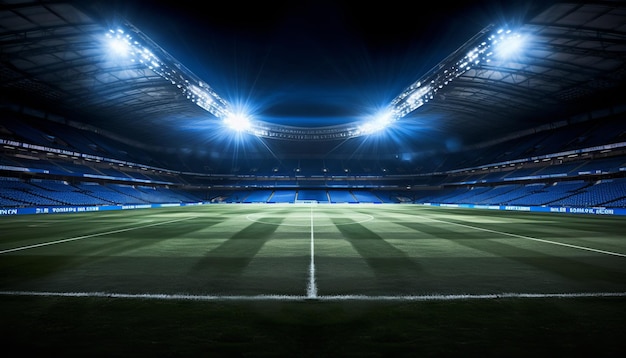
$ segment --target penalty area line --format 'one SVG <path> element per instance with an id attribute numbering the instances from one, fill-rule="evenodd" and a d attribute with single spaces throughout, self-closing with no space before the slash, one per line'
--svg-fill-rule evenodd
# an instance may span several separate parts
<path id="1" fill-rule="evenodd" d="M 461 294 L 439 295 L 401 295 L 397 296 L 389 295 L 329 295 L 315 296 L 313 301 L 423 301 L 451 301 L 474 300 L 489 300 L 513 298 L 522 299 L 561 298 L 593 298 L 626 297 L 626 292 L 590 292 L 588 293 L 511 293 L 489 294 Z M 60 297 L 77 298 L 103 298 L 126 299 L 159 300 L 215 301 L 309 301 L 313 297 L 302 295 L 196 295 L 174 294 L 139 294 L 96 292 L 55 292 L 45 291 L 41 292 L 33 291 L 0 291 L 0 296 Z"/>
<path id="2" fill-rule="evenodd" d="M 480 231 L 489 232 L 512 237 L 555 245 L 593 252 L 615 256 L 622 257 L 626 257 L 626 254 L 597 249 L 592 248 L 583 246 L 575 245 L 548 240 L 522 235 L 495 230 L 478 227 L 476 226 L 447 221 L 429 218 L 429 220 L 442 223 L 464 227 L 469 228 Z"/>
<path id="3" fill-rule="evenodd" d="M 163 222 L 159 222 L 140 226 L 121 229 L 114 230 L 105 232 L 97 233 L 69 238 L 36 244 L 13 248 L 11 249 L 0 250 L 0 254 L 30 249 L 40 247 L 63 243 L 73 241 L 102 236 L 135 230 L 177 222 L 198 218 L 198 216 L 195 216 L 186 218 L 171 220 Z"/>

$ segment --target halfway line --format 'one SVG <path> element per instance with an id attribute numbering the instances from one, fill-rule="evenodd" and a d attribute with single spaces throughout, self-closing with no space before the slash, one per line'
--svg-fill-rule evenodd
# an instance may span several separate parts
<path id="1" fill-rule="evenodd" d="M 317 298 L 317 289 L 315 279 L 315 274 L 314 251 L 314 230 L 313 209 L 313 205 L 311 205 L 310 210 L 310 257 L 309 278 L 309 282 L 307 288 L 307 298 Z"/>

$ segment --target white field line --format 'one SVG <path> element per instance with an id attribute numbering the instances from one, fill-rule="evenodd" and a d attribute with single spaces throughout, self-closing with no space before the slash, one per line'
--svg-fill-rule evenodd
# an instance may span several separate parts
<path id="1" fill-rule="evenodd" d="M 30 249 L 40 247 L 57 244 L 84 239 L 101 236 L 123 232 L 135 230 L 149 227 L 162 225 L 171 223 L 176 222 L 188 220 L 197 218 L 199 216 L 190 217 L 162 222 L 144 225 L 136 227 L 114 230 L 105 232 L 92 234 L 64 239 L 48 242 L 19 247 L 10 249 L 1 250 L 0 254 Z"/>
<path id="2" fill-rule="evenodd" d="M 309 278 L 309 282 L 307 288 L 307 298 L 317 298 L 317 290 L 315 274 L 314 251 L 314 228 L 313 209 L 313 205 L 311 205 L 310 212 L 310 257 Z"/>
<path id="3" fill-rule="evenodd" d="M 429 218 L 429 220 L 452 225 L 455 225 L 481 231 L 489 232 L 498 234 L 508 236 L 545 243 L 556 245 L 583 250 L 610 255 L 622 257 L 626 257 L 626 254 L 624 254 L 608 251 L 591 248 L 582 246 L 574 245 L 552 241 L 521 235 L 510 233 L 478 227 L 470 225 Z"/>
<path id="4" fill-rule="evenodd" d="M 156 300 L 216 301 L 303 301 L 307 300 L 328 301 L 450 301 L 473 300 L 488 300 L 512 298 L 521 299 L 564 298 L 593 298 L 626 297 L 626 292 L 600 292 L 578 293 L 511 293 L 489 294 L 462 294 L 440 295 L 436 294 L 428 295 L 401 295 L 397 296 L 389 295 L 332 295 L 311 297 L 300 295 L 196 295 L 174 294 L 140 294 L 93 292 L 57 292 L 45 291 L 41 292 L 33 291 L 0 291 L 0 296 L 26 296 L 79 298 L 84 297 L 109 298 Z"/>

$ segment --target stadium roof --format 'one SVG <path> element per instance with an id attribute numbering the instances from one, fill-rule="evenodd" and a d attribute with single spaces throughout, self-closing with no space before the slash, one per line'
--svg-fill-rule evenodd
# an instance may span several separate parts
<path id="1" fill-rule="evenodd" d="M 449 8 L 442 4 L 415 14 L 398 8 L 353 9 L 341 2 L 280 2 L 266 10 L 259 4 L 240 9 L 234 3 L 208 14 L 176 2 L 56 1 L 3 1 L 0 9 L 1 77 L 3 100 L 46 109 L 48 119 L 58 118 L 151 147 L 182 148 L 191 151 L 281 156 L 329 156 L 380 155 L 448 151 L 577 118 L 590 118 L 592 112 L 623 104 L 626 69 L 626 5 L 623 1 L 549 2 L 510 1 L 506 6 L 490 0 Z M 428 94 L 427 101 L 403 114 L 382 133 L 352 136 L 362 123 L 426 83 L 435 83 L 437 88 Z M 508 59 L 494 57 L 457 69 L 469 53 L 499 29 L 507 29 L 526 38 L 524 51 Z M 245 108 L 263 133 L 258 136 L 227 132 L 220 119 L 222 108 Z M 105 45 L 107 34 L 123 34 L 139 45 L 134 51 L 150 51 L 146 62 L 115 58 Z M 215 102 L 199 104 L 203 95 Z M 455 68 L 454 77 L 444 78 Z"/>

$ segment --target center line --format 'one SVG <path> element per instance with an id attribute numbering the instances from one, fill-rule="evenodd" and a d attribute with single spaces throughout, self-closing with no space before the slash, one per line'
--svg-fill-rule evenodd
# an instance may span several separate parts
<path id="1" fill-rule="evenodd" d="M 315 279 L 315 274 L 314 251 L 314 230 L 313 209 L 313 205 L 311 205 L 310 212 L 310 258 L 309 277 L 309 281 L 307 289 L 307 298 L 317 298 L 317 289 Z"/>

